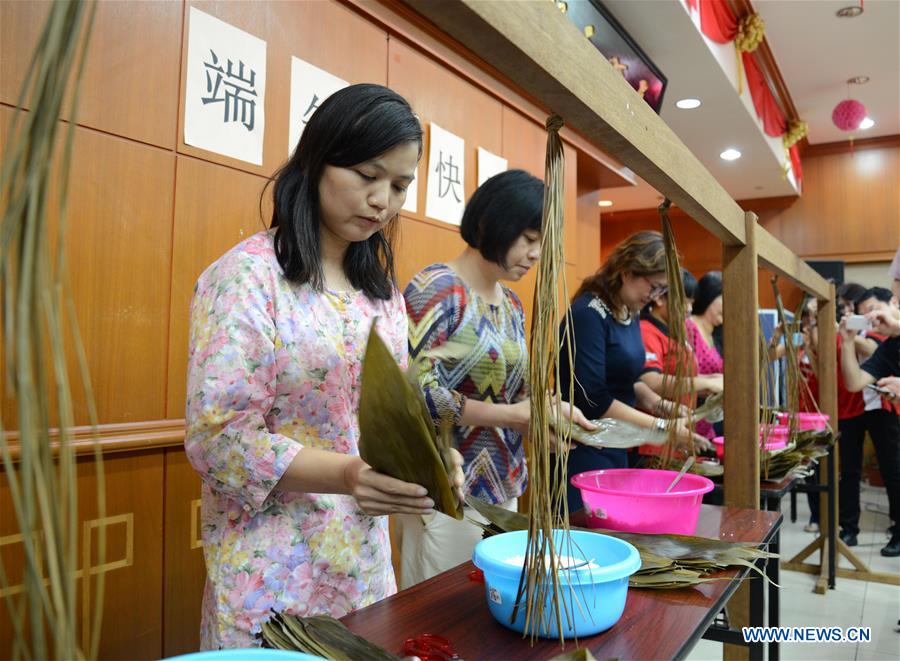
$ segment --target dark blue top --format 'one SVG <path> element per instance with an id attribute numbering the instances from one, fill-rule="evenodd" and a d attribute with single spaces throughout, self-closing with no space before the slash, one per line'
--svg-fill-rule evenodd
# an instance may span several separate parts
<path id="1" fill-rule="evenodd" d="M 575 345 L 575 403 L 589 419 L 601 418 L 615 399 L 634 408 L 636 402 L 634 386 L 644 370 L 645 352 L 640 329 L 640 321 L 637 314 L 625 323 L 616 320 L 607 306 L 596 295 L 585 293 L 578 297 L 570 306 L 571 330 Z M 563 346 L 560 356 L 561 388 L 566 391 L 570 371 L 567 348 Z M 567 393 L 563 391 L 563 398 L 567 398 Z"/>

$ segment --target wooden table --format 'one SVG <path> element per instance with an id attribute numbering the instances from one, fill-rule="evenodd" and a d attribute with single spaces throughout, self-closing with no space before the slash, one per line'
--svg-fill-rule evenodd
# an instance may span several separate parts
<path id="1" fill-rule="evenodd" d="M 441 635 L 449 639 L 460 656 L 469 661 L 480 659 L 548 659 L 560 653 L 559 641 L 539 640 L 532 646 L 517 633 L 503 627 L 488 613 L 484 585 L 469 580 L 468 575 L 475 567 L 467 562 L 440 575 L 343 618 L 343 622 L 354 632 L 392 652 L 398 652 L 406 639 L 426 633 Z M 581 641 L 599 659 L 684 658 L 709 627 L 749 569 L 723 571 L 720 576 L 732 578 L 687 589 L 658 591 L 630 588 L 623 617 L 608 631 Z M 782 518 L 779 513 L 703 505 L 696 535 L 763 545 L 776 545 Z M 763 581 L 753 578 L 751 594 L 751 626 L 765 626 Z M 720 632 L 707 637 L 716 640 L 734 642 L 739 634 Z M 777 599 L 774 614 L 771 599 L 768 625 L 777 626 Z M 762 658 L 762 644 L 751 645 L 751 658 Z M 769 562 L 766 570 L 776 581 L 778 562 Z M 777 648 L 770 647 L 770 658 L 777 658 Z M 568 640 L 566 650 L 575 649 Z"/>

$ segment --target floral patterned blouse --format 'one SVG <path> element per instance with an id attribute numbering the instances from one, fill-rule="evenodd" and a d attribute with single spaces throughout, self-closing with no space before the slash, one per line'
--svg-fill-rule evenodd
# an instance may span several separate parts
<path id="1" fill-rule="evenodd" d="M 320 292 L 285 281 L 275 256 L 272 235 L 263 231 L 238 244 L 199 277 L 192 302 L 185 446 L 189 460 L 202 479 L 202 535 L 208 576 L 202 608 L 201 643 L 203 649 L 257 646 L 254 636 L 271 609 L 299 615 L 326 614 L 338 617 L 388 596 L 397 590 L 391 565 L 387 517 L 372 518 L 361 511 L 352 497 L 345 495 L 281 492 L 274 488 L 301 447 L 311 447 L 352 455 L 358 454 L 358 403 L 362 359 L 373 318 L 379 317 L 378 330 L 403 367 L 407 356 L 407 321 L 403 299 L 398 291 L 390 301 L 373 301 L 360 292 Z"/>

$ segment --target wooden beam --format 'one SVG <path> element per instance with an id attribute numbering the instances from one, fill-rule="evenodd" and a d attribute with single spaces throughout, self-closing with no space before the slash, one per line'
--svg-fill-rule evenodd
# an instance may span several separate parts
<path id="1" fill-rule="evenodd" d="M 803 158 L 817 157 L 826 155 L 850 152 L 858 150 L 884 148 L 896 147 L 900 146 L 900 135 L 894 134 L 895 135 L 882 136 L 856 140 L 851 144 L 849 140 L 811 145 L 808 146 L 802 153 Z"/>
<path id="2" fill-rule="evenodd" d="M 481 0 L 436 1 L 432 0 L 403 0 L 411 7 L 493 66 L 598 146 L 612 155 L 669 198 L 726 245 L 741 245 L 746 241 L 743 211 L 667 125 L 663 122 L 601 54 L 551 2 L 519 2 L 512 11 L 509 3 Z"/>
<path id="3" fill-rule="evenodd" d="M 821 300 L 829 300 L 833 293 L 833 289 L 830 284 L 807 264 L 765 229 L 757 225 L 755 227 L 756 239 L 756 244 L 759 256 L 759 262 L 768 269 L 789 280 L 804 290 L 814 295 Z"/>
<path id="4" fill-rule="evenodd" d="M 725 464 L 724 485 L 724 501 L 726 506 L 759 510 L 760 471 L 759 460 L 759 390 L 758 297 L 757 257 L 755 239 L 756 215 L 746 211 L 744 220 L 747 246 L 723 246 L 723 294 L 725 327 L 740 331 L 726 333 L 724 339 L 724 354 L 729 357 L 724 366 L 724 378 L 727 385 L 724 395 L 724 433 L 728 446 L 728 460 Z M 749 626 L 749 585 L 745 582 L 728 601 L 728 617 L 733 628 Z M 748 658 L 748 648 L 726 644 L 723 648 L 723 658 L 727 660 L 742 661 Z"/>
<path id="5" fill-rule="evenodd" d="M 725 369 L 724 421 L 729 460 L 725 463 L 724 484 L 724 500 L 726 506 L 759 509 L 759 398 L 758 293 L 757 257 L 754 231 L 757 216 L 748 211 L 745 217 L 746 235 L 750 240 L 746 246 L 723 246 L 723 282 L 724 326 L 738 332 L 727 332 L 724 339 Z"/>

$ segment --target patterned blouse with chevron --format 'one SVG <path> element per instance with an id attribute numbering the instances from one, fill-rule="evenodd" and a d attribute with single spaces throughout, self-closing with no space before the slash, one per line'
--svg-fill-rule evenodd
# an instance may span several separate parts
<path id="1" fill-rule="evenodd" d="M 433 420 L 440 429 L 451 425 L 455 444 L 465 459 L 465 492 L 492 503 L 502 503 L 522 495 L 528 482 L 522 434 L 507 428 L 489 427 L 468 427 L 458 425 L 466 398 L 503 404 L 515 403 L 526 397 L 528 362 L 522 303 L 513 291 L 503 286 L 504 296 L 501 305 L 492 305 L 466 286 L 457 273 L 445 264 L 434 264 L 419 272 L 405 289 L 405 297 L 409 321 L 410 361 L 420 361 L 420 379 Z"/>

